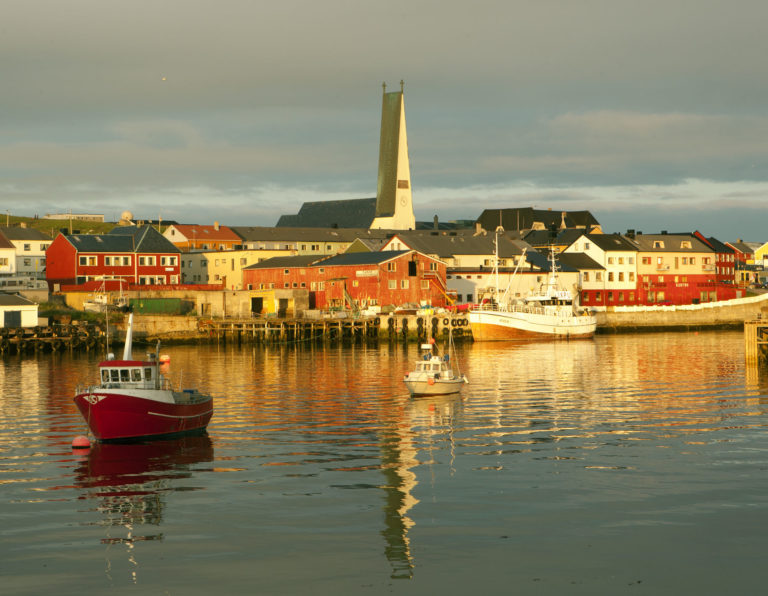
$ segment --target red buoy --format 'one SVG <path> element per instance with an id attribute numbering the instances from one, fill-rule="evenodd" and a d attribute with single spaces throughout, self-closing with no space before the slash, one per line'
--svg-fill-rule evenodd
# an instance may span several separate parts
<path id="1" fill-rule="evenodd" d="M 79 435 L 73 439 L 72 444 L 72 449 L 86 449 L 90 448 L 90 441 L 87 436 Z"/>

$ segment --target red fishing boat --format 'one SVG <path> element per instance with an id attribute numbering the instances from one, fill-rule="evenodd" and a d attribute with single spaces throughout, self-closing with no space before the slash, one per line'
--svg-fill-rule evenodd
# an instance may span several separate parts
<path id="1" fill-rule="evenodd" d="M 100 384 L 78 389 L 74 400 L 95 438 L 100 441 L 125 441 L 203 433 L 213 414 L 213 398 L 193 389 L 174 390 L 169 379 L 165 375 L 157 353 L 148 355 L 146 361 L 132 359 L 132 333 L 133 313 L 130 313 L 125 346 L 122 360 L 116 360 L 112 354 L 99 364 Z"/>

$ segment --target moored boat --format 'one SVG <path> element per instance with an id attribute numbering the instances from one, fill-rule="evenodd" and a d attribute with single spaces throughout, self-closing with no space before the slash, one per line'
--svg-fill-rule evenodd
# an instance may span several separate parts
<path id="1" fill-rule="evenodd" d="M 213 398 L 194 389 L 174 390 L 169 379 L 164 375 L 157 353 L 147 355 L 147 360 L 133 360 L 132 355 L 132 333 L 133 313 L 130 313 L 125 346 L 122 360 L 116 360 L 112 354 L 99 364 L 100 384 L 78 389 L 74 400 L 95 438 L 100 441 L 123 441 L 178 436 L 204 432 L 213 414 Z"/>
<path id="2" fill-rule="evenodd" d="M 468 383 L 466 377 L 460 373 L 455 373 L 451 367 L 449 353 L 441 356 L 437 353 L 437 348 L 432 338 L 430 342 L 420 345 L 423 352 L 422 358 L 415 363 L 415 368 L 403 377 L 411 396 L 430 395 L 447 395 L 459 392 L 464 384 Z"/>
<path id="3" fill-rule="evenodd" d="M 594 335 L 597 324 L 596 316 L 588 311 L 578 307 L 570 291 L 560 287 L 558 272 L 553 250 L 550 250 L 550 271 L 546 281 L 540 288 L 523 299 L 515 300 L 510 297 L 508 289 L 503 294 L 497 286 L 491 299 L 470 308 L 468 316 L 474 341 L 549 339 L 564 339 L 589 338 Z M 498 277 L 498 253 L 494 267 Z M 497 228 L 497 252 L 499 230 Z"/>

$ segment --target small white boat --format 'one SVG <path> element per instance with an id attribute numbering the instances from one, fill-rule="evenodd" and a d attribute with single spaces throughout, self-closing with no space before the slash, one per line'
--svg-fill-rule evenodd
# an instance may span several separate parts
<path id="1" fill-rule="evenodd" d="M 437 348 L 432 338 L 431 343 L 422 344 L 421 348 L 423 352 L 422 359 L 415 362 L 415 369 L 405 375 L 404 382 L 412 396 L 427 395 L 444 395 L 458 393 L 464 384 L 468 382 L 465 376 L 459 373 L 455 373 L 450 366 L 450 358 L 448 354 L 441 356 L 437 353 Z"/>

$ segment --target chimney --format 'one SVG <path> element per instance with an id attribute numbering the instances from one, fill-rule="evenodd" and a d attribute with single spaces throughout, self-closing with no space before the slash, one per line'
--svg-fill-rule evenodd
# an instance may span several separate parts
<path id="1" fill-rule="evenodd" d="M 626 233 L 626 236 L 629 238 L 634 240 L 635 238 L 635 230 L 631 229 L 628 229 Z"/>
<path id="2" fill-rule="evenodd" d="M 567 228 L 566 221 L 566 212 L 564 211 L 562 212 L 561 213 L 561 222 L 560 227 L 561 229 L 565 229 Z"/>
<path id="3" fill-rule="evenodd" d="M 214 221 L 214 230 L 218 231 L 220 228 L 219 222 L 218 221 Z"/>
<path id="4" fill-rule="evenodd" d="M 434 215 L 433 222 L 433 229 L 438 231 L 439 227 L 438 215 Z"/>

